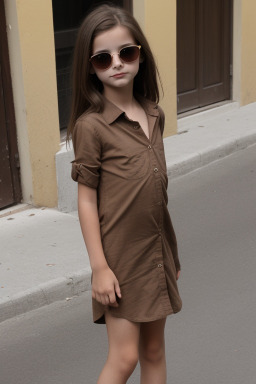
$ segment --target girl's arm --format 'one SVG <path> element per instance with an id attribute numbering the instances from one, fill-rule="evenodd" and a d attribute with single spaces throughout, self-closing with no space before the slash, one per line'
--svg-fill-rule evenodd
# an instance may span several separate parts
<path id="1" fill-rule="evenodd" d="M 97 203 L 97 190 L 93 188 L 88 187 L 84 184 L 78 183 L 78 210 L 81 229 L 88 252 L 92 271 L 92 297 L 104 305 L 118 306 L 116 299 L 116 294 L 121 299 L 121 293 L 118 281 L 116 277 L 108 265 L 104 254 L 101 239 Z"/>

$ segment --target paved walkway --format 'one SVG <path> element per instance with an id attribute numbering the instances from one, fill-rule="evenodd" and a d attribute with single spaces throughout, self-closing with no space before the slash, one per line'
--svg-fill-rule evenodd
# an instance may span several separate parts
<path id="1" fill-rule="evenodd" d="M 70 214 L 60 212 L 56 209 L 36 208 L 26 205 L 19 205 L 10 209 L 0 211 L 0 322 L 28 311 L 51 303 L 55 301 L 67 299 L 84 291 L 90 289 L 90 270 L 88 258 L 80 231 L 77 211 Z M 217 114 L 215 110 L 184 118 L 178 122 L 179 134 L 165 139 L 165 149 L 169 178 L 173 178 L 185 174 L 227 155 L 256 143 L 256 103 L 240 108 L 233 104 L 219 108 Z"/>

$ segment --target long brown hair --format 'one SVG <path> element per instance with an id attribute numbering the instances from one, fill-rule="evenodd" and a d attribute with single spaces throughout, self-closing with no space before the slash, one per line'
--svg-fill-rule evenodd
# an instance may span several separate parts
<path id="1" fill-rule="evenodd" d="M 110 5 L 101 5 L 92 11 L 84 20 L 79 30 L 77 38 L 74 52 L 72 72 L 72 99 L 70 119 L 67 132 L 67 142 L 72 135 L 73 129 L 77 119 L 86 111 L 101 112 L 103 108 L 103 101 L 102 92 L 103 88 L 102 84 L 95 74 L 90 73 L 90 64 L 89 59 L 92 54 L 92 44 L 94 39 L 97 35 L 114 27 L 120 25 L 126 27 L 131 33 L 137 44 L 142 45 L 141 53 L 143 61 L 140 65 L 139 71 L 134 80 L 134 93 L 155 102 L 159 102 L 159 93 L 157 76 L 161 82 L 157 67 L 152 53 L 148 43 L 139 25 L 132 15 L 124 9 Z"/>

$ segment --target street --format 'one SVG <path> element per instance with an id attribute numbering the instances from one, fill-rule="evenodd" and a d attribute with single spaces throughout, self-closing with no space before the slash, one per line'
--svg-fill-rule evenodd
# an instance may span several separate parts
<path id="1" fill-rule="evenodd" d="M 170 211 L 177 236 L 182 270 L 179 285 L 180 292 L 183 302 L 183 309 L 179 314 L 170 316 L 167 321 L 166 332 L 166 342 L 168 377 L 168 384 L 255 384 L 256 370 L 256 334 L 255 330 L 256 318 L 256 189 L 256 146 L 254 145 L 196 171 L 169 182 L 169 195 Z M 0 384 L 95 384 L 107 352 L 107 338 L 104 326 L 92 324 L 90 292 L 87 292 L 68 301 L 58 302 L 6 321 L 0 324 Z M 139 367 L 137 367 L 128 384 L 139 384 Z"/>

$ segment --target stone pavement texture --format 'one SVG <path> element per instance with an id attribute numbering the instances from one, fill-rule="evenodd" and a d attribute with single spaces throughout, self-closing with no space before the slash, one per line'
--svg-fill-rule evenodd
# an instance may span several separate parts
<path id="1" fill-rule="evenodd" d="M 4 210 L 0 211 L 0 322 L 7 319 L 59 300 L 69 300 L 74 296 L 90 289 L 90 278 L 91 274 L 88 257 L 81 234 L 77 212 L 63 213 L 56 209 L 38 208 L 23 204 Z M 237 151 L 245 148 L 256 143 L 256 103 L 239 108 L 235 102 L 228 105 L 183 118 L 178 121 L 178 134 L 164 139 L 168 175 L 170 179 L 185 174 Z"/>

